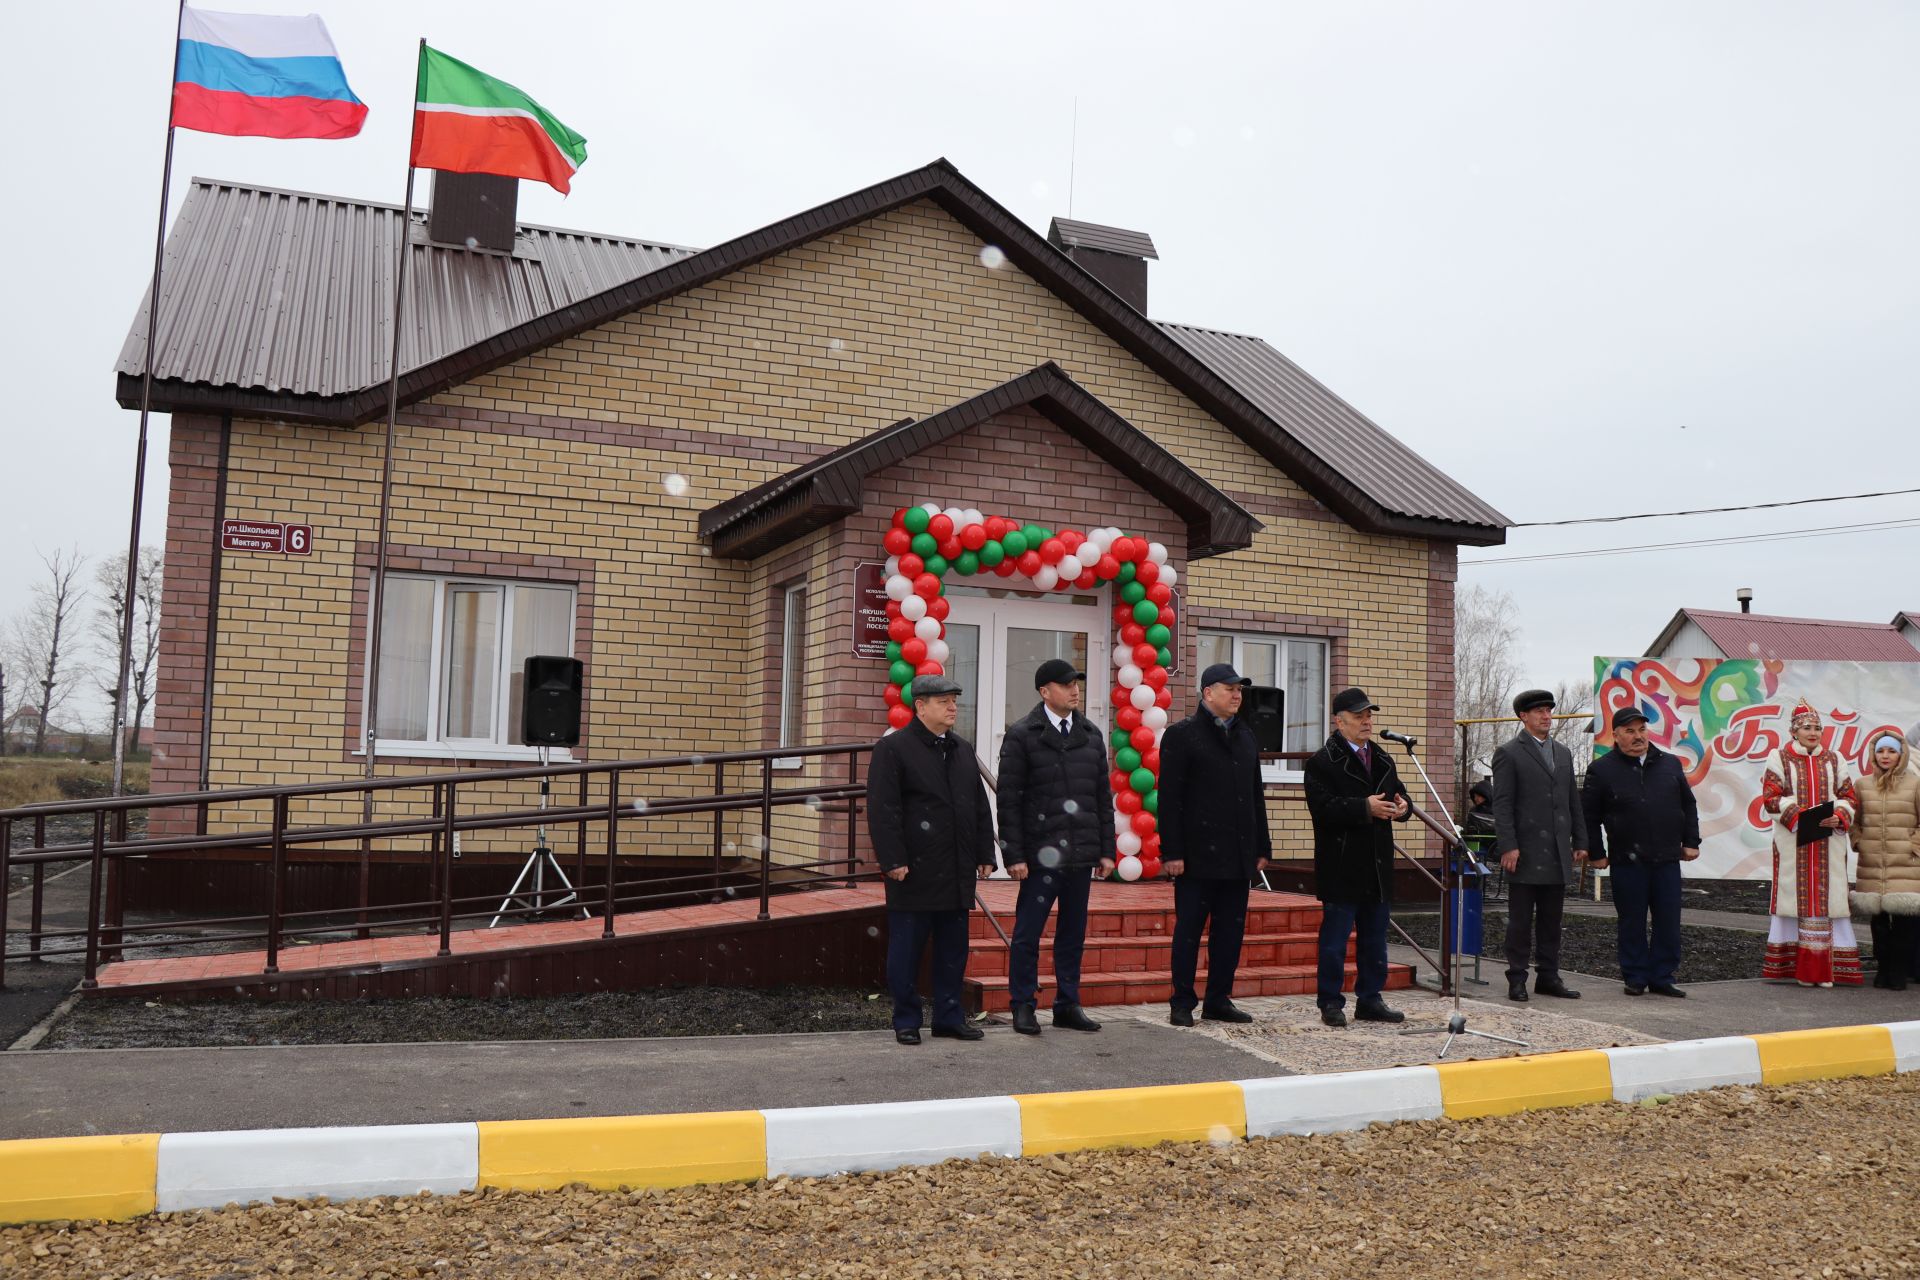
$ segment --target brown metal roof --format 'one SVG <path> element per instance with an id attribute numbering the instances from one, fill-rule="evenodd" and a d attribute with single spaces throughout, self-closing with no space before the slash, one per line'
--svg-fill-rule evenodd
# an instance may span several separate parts
<path id="1" fill-rule="evenodd" d="M 305 397 L 331 397 L 384 385 L 388 376 L 400 206 L 194 179 L 166 243 L 156 379 Z M 506 330 L 581 301 L 693 253 L 689 249 L 521 223 L 512 255 L 434 244 L 425 239 L 426 214 L 415 211 L 411 322 L 400 346 L 403 371 L 440 359 Z M 146 337 L 147 302 L 144 293 L 116 369 L 132 382 L 136 405 Z"/>
<path id="2" fill-rule="evenodd" d="M 1509 520 L 1362 414 L 1274 348 L 1257 337 L 1162 322 L 1158 326 L 1209 365 L 1284 430 L 1333 465 L 1383 508 L 1406 516 L 1447 519 L 1504 530 Z"/>
<path id="3" fill-rule="evenodd" d="M 1665 647 L 1684 621 L 1690 620 L 1730 658 L 1760 657 L 1774 659 L 1920 663 L 1920 651 L 1907 641 L 1895 625 L 1841 620 L 1810 619 L 1682 608 L 1656 642 L 1654 653 Z"/>
<path id="4" fill-rule="evenodd" d="M 752 559 L 863 508 L 863 482 L 869 476 L 1014 408 L 1032 407 L 1187 521 L 1189 560 L 1249 547 L 1260 524 L 1244 509 L 1074 381 L 1052 361 L 942 412 L 918 420 L 906 419 L 872 433 L 703 512 L 698 526 L 718 557 Z"/>
<path id="5" fill-rule="evenodd" d="M 1144 232 L 1056 217 L 1051 222 L 1047 238 L 1049 242 L 1063 248 L 1077 247 L 1158 260 L 1158 254 L 1149 235 Z"/>

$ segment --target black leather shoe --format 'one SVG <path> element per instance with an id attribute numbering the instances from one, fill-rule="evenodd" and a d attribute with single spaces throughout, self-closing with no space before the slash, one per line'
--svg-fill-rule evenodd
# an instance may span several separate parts
<path id="1" fill-rule="evenodd" d="M 1536 994 L 1565 999 L 1580 999 L 1580 992 L 1567 987 L 1558 977 L 1551 979 L 1536 980 L 1534 989 Z"/>
<path id="2" fill-rule="evenodd" d="M 1364 1021 L 1386 1023 L 1399 1023 L 1404 1021 L 1404 1014 L 1386 1005 L 1383 1000 L 1376 999 L 1368 1001 L 1361 1001 L 1356 1006 L 1354 1017 L 1356 1021 Z"/>
<path id="3" fill-rule="evenodd" d="M 980 1028 L 969 1025 L 957 1026 L 933 1026 L 932 1035 L 937 1038 L 949 1038 L 967 1041 L 975 1041 L 983 1039 L 985 1034 Z"/>
<path id="4" fill-rule="evenodd" d="M 1673 998 L 1685 998 L 1688 993 L 1672 983 L 1651 983 L 1648 988 L 1653 994 Z"/>
<path id="5" fill-rule="evenodd" d="M 916 1029 L 896 1029 L 895 1036 L 897 1043 L 904 1045 L 919 1045 L 921 1041 L 921 1033 Z"/>
<path id="6" fill-rule="evenodd" d="M 1191 1009 L 1179 1008 L 1171 1008 L 1169 1019 L 1170 1024 L 1174 1026 L 1191 1028 L 1196 1024 Z"/>
<path id="7" fill-rule="evenodd" d="M 1239 1009 L 1229 1001 L 1223 1004 L 1215 1006 L 1202 1006 L 1202 1017 L 1208 1020 L 1244 1024 L 1254 1022 L 1253 1016 Z"/>
<path id="8" fill-rule="evenodd" d="M 1508 1000 L 1524 1003 L 1529 1001 L 1529 996 L 1524 978 L 1509 980 Z"/>
<path id="9" fill-rule="evenodd" d="M 1643 984 L 1627 983 L 1623 985 L 1624 994 L 1635 997 L 1643 996 L 1648 988 Z"/>
<path id="10" fill-rule="evenodd" d="M 1056 1004 L 1052 1008 L 1052 1024 L 1058 1028 L 1087 1032 L 1098 1032 L 1102 1025 L 1088 1016 L 1078 1004 Z"/>
<path id="11" fill-rule="evenodd" d="M 1038 1035 L 1042 1033 L 1042 1029 L 1037 1019 L 1035 1005 L 1031 1003 L 1018 1003 L 1011 1006 L 1013 1028 L 1017 1033 L 1025 1035 Z"/>
<path id="12" fill-rule="evenodd" d="M 1327 1027 L 1342 1028 L 1348 1026 L 1348 1019 L 1342 1008 L 1323 1008 L 1321 1012 L 1321 1020 Z"/>

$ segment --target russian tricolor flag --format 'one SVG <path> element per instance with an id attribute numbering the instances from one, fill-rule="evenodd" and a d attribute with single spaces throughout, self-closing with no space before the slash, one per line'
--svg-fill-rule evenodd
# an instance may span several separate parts
<path id="1" fill-rule="evenodd" d="M 326 27 L 318 15 L 290 16 L 243 14 L 190 9 L 183 9 L 171 122 L 178 127 L 226 135 L 327 139 L 350 138 L 360 131 L 368 110 L 352 91 Z"/>

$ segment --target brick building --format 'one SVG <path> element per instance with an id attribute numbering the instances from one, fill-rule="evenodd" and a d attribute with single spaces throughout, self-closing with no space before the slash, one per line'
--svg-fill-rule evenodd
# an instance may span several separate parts
<path id="1" fill-rule="evenodd" d="M 871 738 L 884 727 L 885 660 L 855 656 L 857 595 L 896 507 L 928 501 L 1071 530 L 1111 525 L 1164 543 L 1178 575 L 1173 716 L 1192 710 L 1199 667 L 1222 658 L 1288 693 L 1289 748 L 1312 748 L 1326 734 L 1328 691 L 1356 681 L 1432 747 L 1435 781 L 1450 775 L 1455 548 L 1501 542 L 1506 520 L 1258 339 L 1147 319 L 1148 237 L 1059 219 L 1042 238 L 942 160 L 704 251 L 535 226 L 463 226 L 442 174 L 439 211 L 407 228 L 414 285 L 403 338 L 378 753 L 381 772 L 425 772 L 531 758 L 517 742 L 517 668 L 526 653 L 569 651 L 587 666 L 583 758 L 602 760 Z M 154 406 L 173 415 L 166 596 L 153 744 L 156 791 L 357 778 L 399 209 L 359 201 L 196 180 L 167 242 Z M 1056 652 L 1085 663 L 1095 719 L 1110 712 L 1110 588 L 1024 593 L 1018 578 L 948 576 L 950 664 L 971 690 L 962 720 L 990 762 L 1005 720 L 1031 706 L 1031 666 Z M 307 555 L 220 550 L 222 518 L 309 525 Z M 1308 852 L 1296 773 L 1275 764 L 1269 778 L 1283 856 Z M 121 404 L 139 404 L 144 304 L 118 367 Z M 647 827 L 647 853 L 704 852 L 706 828 Z"/>

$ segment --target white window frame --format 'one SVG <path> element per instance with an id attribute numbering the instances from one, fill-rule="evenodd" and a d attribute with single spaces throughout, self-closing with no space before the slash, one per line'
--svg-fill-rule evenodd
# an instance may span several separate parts
<path id="1" fill-rule="evenodd" d="M 408 580 L 434 583 L 426 722 L 431 733 L 439 734 L 448 670 L 448 654 L 452 639 L 447 626 L 448 599 L 454 588 L 496 591 L 502 596 L 499 627 L 499 648 L 494 693 L 493 722 L 497 727 L 496 738 L 376 739 L 375 756 L 514 761 L 539 761 L 540 747 L 503 741 L 510 720 L 511 672 L 507 660 L 513 633 L 513 610 L 518 588 L 563 589 L 571 595 L 567 624 L 568 656 L 575 656 L 580 591 L 575 583 L 490 578 L 467 574 L 388 573 L 386 581 Z M 364 665 L 361 724 L 367 724 L 368 700 L 376 679 L 375 658 L 369 643 Z M 574 757 L 569 749 L 555 746 L 547 751 L 549 761 L 570 761 Z M 364 749 L 356 745 L 353 755 L 364 756 Z M 369 591 L 369 639 L 372 603 Z"/>
<path id="2" fill-rule="evenodd" d="M 805 672 L 804 653 L 805 634 L 795 635 L 795 612 L 792 606 L 796 594 L 806 600 L 808 596 L 807 583 L 802 579 L 781 586 L 780 678 L 777 693 L 777 746 L 792 746 L 796 727 L 789 723 L 788 715 L 790 682 L 798 675 L 803 678 Z M 772 760 L 772 767 L 781 770 L 800 770 L 805 764 L 805 757 L 782 757 Z M 796 655 L 799 659 L 797 672 L 795 664 Z"/>
<path id="3" fill-rule="evenodd" d="M 1197 628 L 1196 645 L 1201 637 L 1222 636 L 1232 641 L 1231 661 L 1236 671 L 1245 672 L 1243 645 L 1249 642 L 1276 645 L 1276 679 L 1280 681 L 1279 687 L 1284 691 L 1289 647 L 1296 643 L 1317 645 L 1322 651 L 1322 708 L 1329 706 L 1331 678 L 1331 640 L 1327 637 L 1281 633 L 1269 633 L 1205 626 Z M 1262 761 L 1262 776 L 1265 783 L 1303 783 L 1305 774 L 1299 763 L 1287 761 Z"/>

